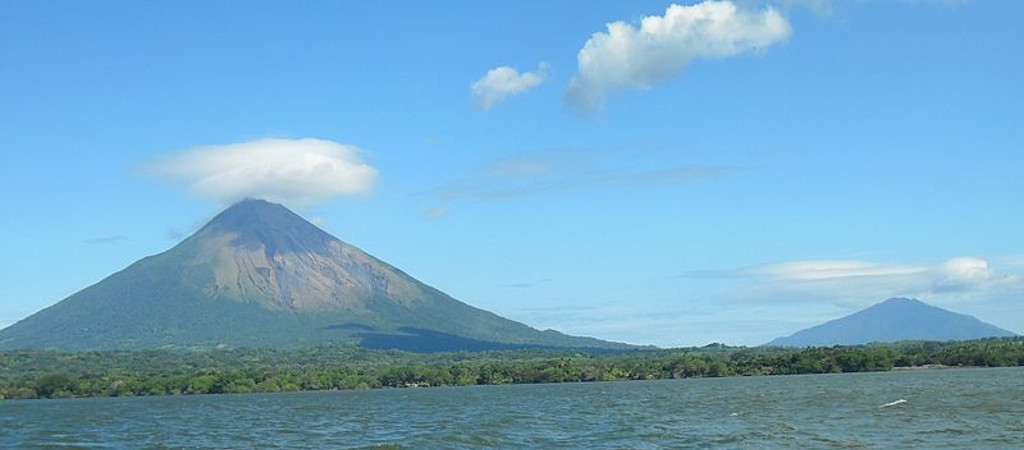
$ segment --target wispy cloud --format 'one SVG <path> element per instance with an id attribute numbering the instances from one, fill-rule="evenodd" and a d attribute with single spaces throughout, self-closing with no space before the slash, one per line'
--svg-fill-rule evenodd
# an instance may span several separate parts
<path id="1" fill-rule="evenodd" d="M 904 3 L 927 4 L 934 4 L 948 6 L 956 6 L 965 5 L 973 2 L 975 0 L 900 0 Z"/>
<path id="2" fill-rule="evenodd" d="M 895 296 L 903 296 L 930 299 L 942 303 L 952 303 L 1024 289 L 1024 275 L 998 271 L 985 259 L 973 257 L 955 257 L 938 264 L 924 265 L 909 265 L 849 260 L 796 261 L 726 270 L 691 271 L 683 274 L 684 278 L 704 279 L 714 278 L 746 279 L 750 282 L 746 287 L 724 296 L 735 300 L 779 302 L 822 301 L 845 305 L 865 305 Z"/>
<path id="3" fill-rule="evenodd" d="M 99 245 L 116 245 L 128 240 L 128 238 L 124 236 L 120 235 L 113 235 L 107 236 L 93 238 L 83 241 L 88 244 Z"/>
<path id="4" fill-rule="evenodd" d="M 542 62 L 534 72 L 519 72 L 514 68 L 507 66 L 502 66 L 491 69 L 482 77 L 471 84 L 470 91 L 476 105 L 481 111 L 487 111 L 498 104 L 513 96 L 519 95 L 539 86 L 546 80 L 549 67 L 548 63 Z"/>
<path id="5" fill-rule="evenodd" d="M 833 12 L 833 0 L 772 0 L 768 1 L 764 0 L 739 0 L 736 3 L 742 6 L 751 7 L 760 7 L 766 4 L 773 5 L 785 10 L 790 10 L 796 8 L 806 9 L 823 18 L 831 16 Z"/>
<path id="6" fill-rule="evenodd" d="M 827 18 L 832 16 L 838 4 L 846 8 L 852 5 L 875 3 L 899 3 L 929 6 L 960 7 L 975 2 L 975 0 L 866 0 L 848 1 L 822 0 L 732 0 L 742 7 L 753 8 L 762 7 L 768 5 L 779 8 L 787 12 L 794 9 L 805 9 L 822 18 Z"/>
<path id="7" fill-rule="evenodd" d="M 1024 255 L 1013 255 L 1002 258 L 1002 263 L 1009 266 L 1024 266 Z"/>
<path id="8" fill-rule="evenodd" d="M 448 216 L 450 212 L 447 208 L 442 207 L 438 206 L 425 206 L 420 209 L 421 212 L 426 218 L 434 220 L 440 219 Z"/>
<path id="9" fill-rule="evenodd" d="M 584 116 L 590 115 L 601 107 L 608 92 L 626 89 L 647 89 L 656 83 L 675 77 L 684 71 L 691 61 L 701 58 L 721 58 L 761 51 L 788 38 L 791 33 L 790 23 L 776 9 L 769 7 L 759 11 L 748 11 L 729 1 L 710 1 L 688 6 L 670 5 L 663 16 L 649 16 L 642 19 L 637 26 L 620 21 L 607 24 L 607 31 L 594 33 L 577 55 L 578 73 L 571 81 L 566 94 L 566 101 L 573 110 Z"/>
<path id="10" fill-rule="evenodd" d="M 532 288 L 545 283 L 552 281 L 552 278 L 543 278 L 538 280 L 530 281 L 523 281 L 502 284 L 498 286 L 504 288 L 523 289 Z"/>
<path id="11" fill-rule="evenodd" d="M 459 180 L 436 189 L 433 194 L 446 200 L 452 200 L 466 198 L 491 201 L 512 199 L 537 194 L 563 192 L 601 185 L 643 186 L 686 183 L 728 176 L 744 169 L 738 167 L 679 164 L 666 167 L 635 155 L 624 155 L 607 152 L 566 150 L 515 155 L 484 166 Z"/>
<path id="12" fill-rule="evenodd" d="M 748 275 L 787 281 L 816 281 L 863 277 L 879 277 L 913 275 L 927 272 L 927 267 L 877 263 L 861 261 L 837 260 L 822 260 L 820 261 L 803 261 L 789 262 L 752 268 L 744 271 Z"/>
<path id="13" fill-rule="evenodd" d="M 169 179 L 188 183 L 190 192 L 200 197 L 224 204 L 229 204 L 247 197 L 261 198 L 291 205 L 305 205 L 323 202 L 338 196 L 362 194 L 371 190 L 377 178 L 377 170 L 363 161 L 359 148 L 325 140 L 307 138 L 303 139 L 265 139 L 243 143 L 195 148 L 157 160 L 147 167 L 149 172 Z"/>

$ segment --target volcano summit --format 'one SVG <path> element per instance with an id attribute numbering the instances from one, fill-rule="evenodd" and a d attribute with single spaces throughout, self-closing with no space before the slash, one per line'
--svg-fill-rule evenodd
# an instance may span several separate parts
<path id="1" fill-rule="evenodd" d="M 569 336 L 552 330 L 542 331 L 462 303 L 353 246 L 339 240 L 280 205 L 260 200 L 244 200 L 224 210 L 197 232 L 166 252 L 145 258 L 58 303 L 0 331 L 0 349 L 35 348 L 78 350 L 213 347 L 217 346 L 242 347 L 297 348 L 332 343 L 352 343 L 371 348 L 395 348 L 418 351 L 475 350 L 529 347 L 627 348 L 632 346 L 590 338 Z"/>

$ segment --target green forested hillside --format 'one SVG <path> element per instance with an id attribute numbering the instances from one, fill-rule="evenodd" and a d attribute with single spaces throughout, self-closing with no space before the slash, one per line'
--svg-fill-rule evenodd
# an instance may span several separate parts
<path id="1" fill-rule="evenodd" d="M 489 352 L 419 353 L 368 350 L 350 346 L 326 347 L 289 351 L 243 349 L 229 350 L 179 351 L 163 350 L 68 353 L 32 350 L 0 352 L 0 397 L 7 398 L 162 395 L 293 391 L 303 390 L 569 382 L 706 377 L 877 371 L 933 365 L 983 367 L 1024 366 L 1024 337 L 955 342 L 905 342 L 883 345 L 799 349 L 730 347 L 715 345 L 698 348 L 590 352 L 532 349 Z"/>

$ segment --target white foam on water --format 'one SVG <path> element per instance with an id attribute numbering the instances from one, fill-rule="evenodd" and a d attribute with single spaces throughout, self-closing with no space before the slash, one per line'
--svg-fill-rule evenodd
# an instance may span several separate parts
<path id="1" fill-rule="evenodd" d="M 898 399 L 898 400 L 881 405 L 879 408 L 884 408 L 893 406 L 905 403 L 908 401 L 904 399 Z"/>

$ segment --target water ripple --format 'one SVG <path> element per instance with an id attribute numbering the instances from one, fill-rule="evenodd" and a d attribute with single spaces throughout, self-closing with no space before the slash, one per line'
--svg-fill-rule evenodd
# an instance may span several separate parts
<path id="1" fill-rule="evenodd" d="M 716 448 L 1024 448 L 1024 368 L 798 376 L 423 389 L 272 394 L 18 401 L 0 402 L 0 448 L 302 448 L 409 449 L 432 448 L 584 448 L 607 449 Z M 893 407 L 878 408 L 896 399 L 908 400 Z"/>

